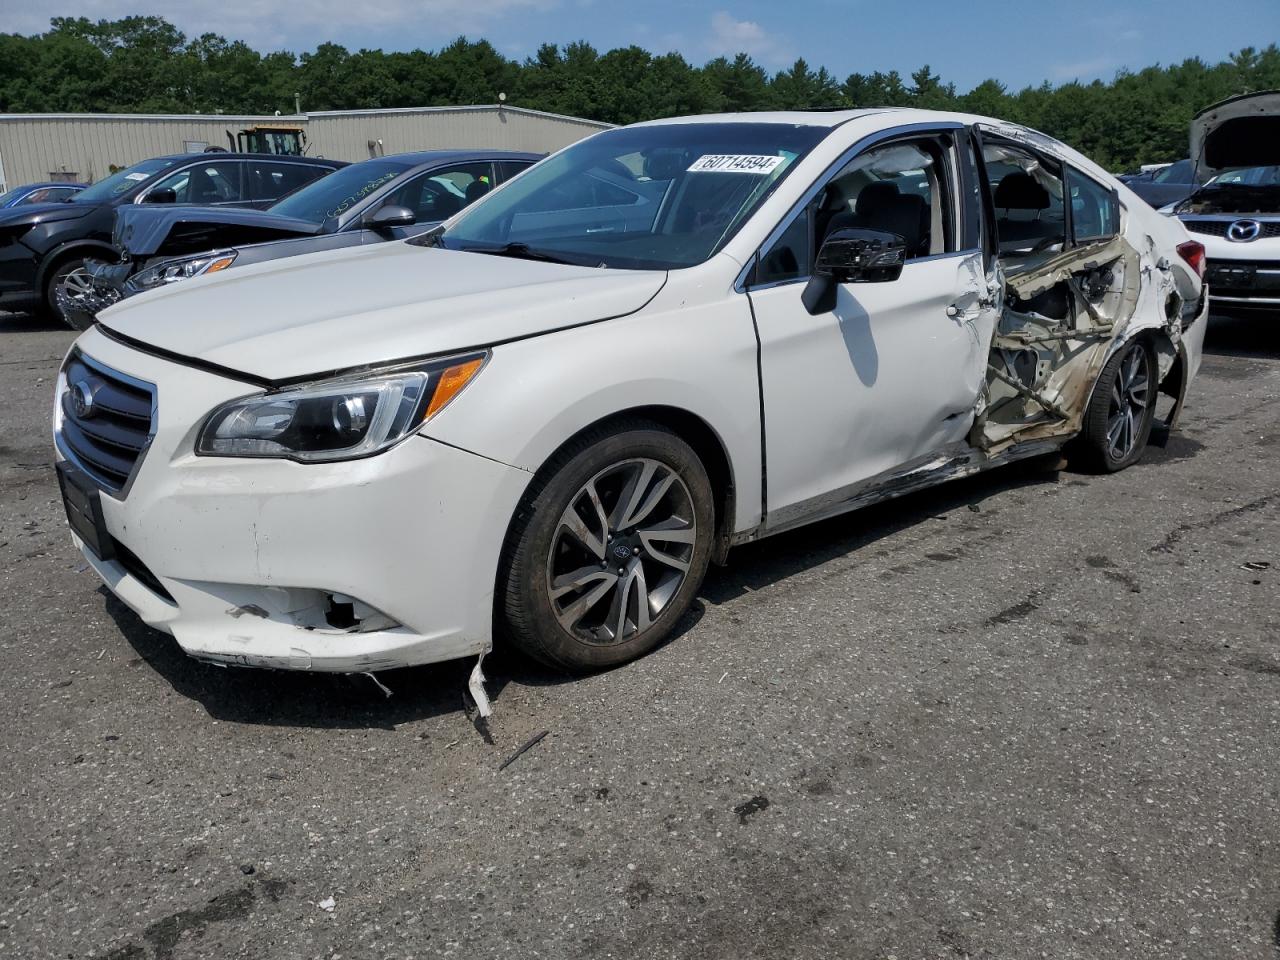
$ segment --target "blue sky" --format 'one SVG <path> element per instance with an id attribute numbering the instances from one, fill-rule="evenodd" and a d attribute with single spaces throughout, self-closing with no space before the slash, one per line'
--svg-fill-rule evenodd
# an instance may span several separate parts
<path id="1" fill-rule="evenodd" d="M 0 32 L 39 32 L 54 14 L 109 19 L 135 13 L 159 13 L 190 33 L 212 30 L 262 49 L 307 50 L 328 39 L 354 49 L 364 46 L 387 49 L 436 48 L 461 34 L 487 38 L 506 55 L 522 60 L 542 42 L 588 41 L 602 50 L 634 43 L 657 52 L 677 50 L 699 65 L 714 55 L 745 50 L 771 71 L 790 64 L 798 55 L 842 78 L 852 71 L 899 70 L 904 76 L 925 62 L 964 91 L 990 75 L 1010 86 L 1112 77 L 1119 68 L 1174 62 L 1196 55 L 1213 62 L 1242 47 L 1280 41 L 1280 0 L 1235 0 L 1219 8 L 1199 0 L 1069 0 L 1059 3 L 995 0 L 888 2 L 884 0 L 803 0 L 700 3 L 676 0 L 417 0 L 227 0 L 190 5 L 150 0 L 88 0 L 34 4 L 26 0 L 0 0 Z"/>

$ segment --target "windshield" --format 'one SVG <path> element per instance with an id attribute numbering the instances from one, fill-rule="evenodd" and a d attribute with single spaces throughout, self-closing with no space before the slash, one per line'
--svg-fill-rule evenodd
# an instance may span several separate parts
<path id="1" fill-rule="evenodd" d="M 1180 160 L 1156 172 L 1152 178 L 1153 182 L 1178 184 L 1192 182 L 1192 166 L 1190 160 Z"/>
<path id="2" fill-rule="evenodd" d="M 158 158 L 141 162 L 112 174 L 69 198 L 74 202 L 89 203 L 108 201 L 131 190 L 155 174 L 178 163 L 180 158 Z"/>
<path id="3" fill-rule="evenodd" d="M 588 265 L 643 269 L 675 269 L 702 263 L 720 249 L 805 154 L 830 132 L 826 127 L 770 123 L 689 123 L 626 128 L 598 134 L 532 167 L 508 186 L 462 213 L 435 242 L 452 249 L 502 252 Z"/>
<path id="4" fill-rule="evenodd" d="M 1221 186 L 1234 185 L 1257 186 L 1263 187 L 1280 185 L 1280 166 L 1261 166 L 1228 170 L 1216 176 L 1208 182 L 1205 186 Z"/>
<path id="5" fill-rule="evenodd" d="M 340 169 L 297 190 L 268 208 L 271 213 L 309 221 L 318 224 L 342 214 L 380 188 L 394 180 L 413 167 L 400 161 L 379 159 L 361 162 Z"/>

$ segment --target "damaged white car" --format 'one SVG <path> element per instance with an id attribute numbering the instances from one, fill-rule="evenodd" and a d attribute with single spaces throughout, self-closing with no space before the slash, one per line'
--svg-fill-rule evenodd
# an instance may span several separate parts
<path id="1" fill-rule="evenodd" d="M 1207 108 L 1192 121 L 1190 139 L 1193 161 L 1200 179 L 1211 178 L 1185 200 L 1163 211 L 1177 215 L 1189 231 L 1202 240 L 1206 249 L 1205 277 L 1213 306 L 1227 312 L 1280 310 L 1280 91 L 1237 96 Z"/>
<path id="2" fill-rule="evenodd" d="M 575 671 L 609 667 L 648 652 L 673 630 L 693 601 L 707 567 L 737 545 L 925 486 L 1073 444 L 1077 456 L 1104 471 L 1137 461 L 1155 424 L 1158 394 L 1168 395 L 1162 427 L 1171 427 L 1197 369 L 1205 326 L 1200 245 L 1083 156 L 1038 133 L 990 119 L 935 112 L 878 110 L 717 116 L 667 120 L 603 132 L 555 154 L 422 239 L 266 263 L 142 295 L 107 310 L 68 354 L 57 388 L 54 434 L 71 531 L 93 568 L 123 601 L 195 657 L 233 665 L 358 672 L 485 654 L 500 634 L 540 660 Z"/>

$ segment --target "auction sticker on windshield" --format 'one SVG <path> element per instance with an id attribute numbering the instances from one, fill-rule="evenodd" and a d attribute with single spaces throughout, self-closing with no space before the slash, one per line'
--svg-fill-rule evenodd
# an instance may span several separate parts
<path id="1" fill-rule="evenodd" d="M 770 174 L 783 162 L 784 157 L 773 155 L 703 155 L 688 168 L 687 172 L 722 172 L 756 174 Z"/>

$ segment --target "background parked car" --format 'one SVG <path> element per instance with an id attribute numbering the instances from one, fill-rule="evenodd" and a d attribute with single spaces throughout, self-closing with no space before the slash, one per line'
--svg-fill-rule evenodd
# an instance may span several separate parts
<path id="1" fill-rule="evenodd" d="M 0 211 L 0 309 L 45 309 L 66 322 L 57 294 L 59 287 L 79 288 L 88 283 L 84 265 L 91 260 L 115 258 L 111 241 L 116 209 L 124 205 L 192 203 L 265 207 L 306 183 L 346 165 L 343 161 L 296 157 L 279 157 L 225 153 L 217 154 L 183 154 L 153 158 L 118 171 L 73 195 L 68 202 L 26 204 Z"/>
<path id="2" fill-rule="evenodd" d="M 360 162 L 301 189 L 263 211 L 249 209 L 122 207 L 117 213 L 113 242 L 121 262 L 91 264 L 89 287 L 65 292 L 64 314 L 73 326 L 85 330 L 100 310 L 123 297 L 207 273 L 285 257 L 415 236 L 446 219 L 542 158 L 539 154 L 490 150 L 409 152 Z"/>
<path id="3" fill-rule="evenodd" d="M 1232 98 L 1205 109 L 1191 123 L 1190 142 L 1200 173 L 1211 178 L 1189 197 L 1165 211 L 1179 217 L 1186 229 L 1203 242 L 1206 250 L 1206 276 L 1211 304 L 1220 311 L 1280 311 L 1280 93 L 1270 92 Z"/>
<path id="4" fill-rule="evenodd" d="M 1193 162 L 1189 159 L 1184 159 L 1152 171 L 1130 175 L 1121 178 L 1131 190 L 1153 207 L 1158 208 L 1183 200 L 1193 192 L 1198 185 L 1196 180 Z"/>
<path id="5" fill-rule="evenodd" d="M 67 182 L 42 182 L 16 187 L 0 195 L 0 209 L 20 206 L 26 204 L 56 202 L 63 202 L 85 188 L 88 184 Z"/>

